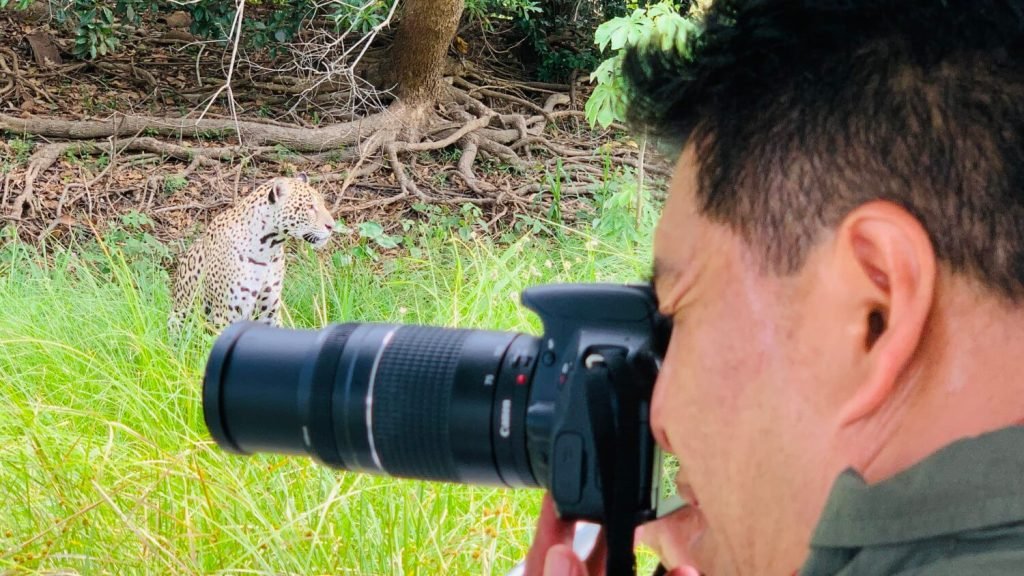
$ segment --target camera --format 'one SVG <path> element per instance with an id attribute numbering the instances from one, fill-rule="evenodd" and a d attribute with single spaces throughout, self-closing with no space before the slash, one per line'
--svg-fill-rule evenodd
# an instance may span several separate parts
<path id="1" fill-rule="evenodd" d="M 202 399 L 205 425 L 221 449 L 238 454 L 269 453 L 306 455 L 327 466 L 352 471 L 423 480 L 549 490 L 561 518 L 602 524 L 608 544 L 608 574 L 634 573 L 633 532 L 636 526 L 652 518 L 658 508 L 661 456 L 650 432 L 649 403 L 672 324 L 658 313 L 653 290 L 647 285 L 597 284 L 555 284 L 530 287 L 522 293 L 522 303 L 540 317 L 544 330 L 541 337 L 521 333 L 401 324 L 348 323 L 331 325 L 321 330 L 294 330 L 241 321 L 228 327 L 214 342 L 205 370 Z"/>

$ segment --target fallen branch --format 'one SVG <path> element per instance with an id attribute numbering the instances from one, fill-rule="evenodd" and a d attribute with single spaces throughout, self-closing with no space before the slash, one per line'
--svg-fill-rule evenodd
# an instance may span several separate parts
<path id="1" fill-rule="evenodd" d="M 250 146 L 262 146 L 281 145 L 298 152 L 318 152 L 353 144 L 369 127 L 376 128 L 393 127 L 397 120 L 384 112 L 362 120 L 315 129 L 280 126 L 248 121 L 235 121 L 223 119 L 164 118 L 144 116 L 114 116 L 105 120 L 68 120 L 31 116 L 24 118 L 0 114 L 0 130 L 37 135 L 42 137 L 75 140 L 90 140 L 106 138 L 112 136 L 129 136 L 137 133 L 200 138 L 211 135 L 238 135 L 240 140 Z"/>

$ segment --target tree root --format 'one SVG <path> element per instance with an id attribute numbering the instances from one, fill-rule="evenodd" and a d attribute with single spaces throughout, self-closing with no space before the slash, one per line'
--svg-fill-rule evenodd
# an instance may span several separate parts
<path id="1" fill-rule="evenodd" d="M 0 130 L 72 141 L 42 145 L 31 158 L 22 189 L 9 210 L 14 221 L 40 212 L 32 183 L 67 151 L 82 155 L 111 153 L 111 161 L 99 174 L 65 186 L 38 237 L 40 241 L 70 220 L 67 211 L 85 198 L 92 218 L 94 201 L 116 193 L 131 192 L 130 209 L 155 214 L 175 211 L 208 209 L 233 201 L 240 187 L 243 167 L 251 159 L 282 163 L 281 148 L 332 163 L 350 162 L 344 174 L 313 175 L 313 181 L 343 181 L 333 203 L 333 214 L 368 211 L 407 201 L 455 205 L 468 203 L 492 208 L 492 223 L 513 210 L 532 210 L 553 200 L 539 177 L 517 188 L 504 177 L 501 185 L 481 179 L 474 170 L 481 159 L 498 160 L 519 173 L 536 169 L 552 171 L 559 162 L 562 199 L 590 194 L 604 176 L 600 166 L 610 159 L 615 164 L 643 167 L 648 174 L 668 175 L 668 170 L 636 160 L 638 150 L 624 145 L 598 154 L 596 137 L 578 133 L 580 111 L 556 109 L 570 102 L 566 94 L 550 94 L 542 106 L 488 87 L 456 81 L 438 108 L 396 102 L 382 112 L 349 122 L 313 128 L 280 122 L 246 121 L 210 116 L 204 119 L 114 115 L 108 119 L 75 121 L 34 116 L 23 118 L 0 114 Z M 112 190 L 110 172 L 116 153 L 134 154 L 120 159 L 119 167 L 162 159 L 174 159 L 188 164 L 175 175 L 186 179 L 202 166 L 218 168 L 226 161 L 236 165 L 214 177 L 198 175 L 207 182 L 203 189 L 223 190 L 221 202 L 190 201 L 178 206 L 153 207 L 168 175 L 151 174 L 135 187 Z M 373 185 L 371 189 L 381 197 L 358 202 L 347 190 L 357 182 L 368 179 L 383 170 L 392 173 L 394 185 Z M 417 162 L 421 154 L 451 149 L 461 151 L 455 166 L 441 171 L 424 169 Z M 158 136 L 226 141 L 222 146 L 193 145 L 165 140 Z M 147 88 L 153 88 L 153 79 L 130 68 L 121 69 Z M 559 142 L 545 134 L 549 127 L 574 135 Z M 528 110 L 527 114 L 505 112 L 508 102 Z M 105 138 L 112 142 L 121 136 L 129 137 L 122 146 L 95 141 Z M 5 182 L 2 206 L 6 206 L 9 187 Z M 93 190 L 106 177 L 108 181 L 104 190 Z"/>
<path id="2" fill-rule="evenodd" d="M 221 138 L 225 135 L 237 135 L 242 143 L 251 146 L 271 146 L 280 145 L 299 152 L 319 152 L 343 147 L 354 143 L 367 127 L 386 127 L 395 121 L 383 112 L 359 122 L 339 124 L 317 129 L 297 127 L 288 127 L 251 121 L 237 121 L 221 119 L 163 118 L 157 117 L 116 115 L 106 120 L 67 120 L 33 116 L 22 118 L 0 114 L 0 129 L 16 133 L 25 133 L 50 138 L 74 140 L 92 140 L 116 136 L 120 137 L 143 133 L 186 138 Z"/>
<path id="3" fill-rule="evenodd" d="M 31 156 L 25 176 L 23 190 L 15 199 L 9 214 L 11 219 L 19 220 L 23 218 L 25 208 L 29 208 L 29 216 L 34 215 L 37 208 L 37 204 L 34 192 L 34 184 L 37 177 L 51 167 L 65 151 L 72 146 L 68 143 L 53 143 L 44 145 Z"/>

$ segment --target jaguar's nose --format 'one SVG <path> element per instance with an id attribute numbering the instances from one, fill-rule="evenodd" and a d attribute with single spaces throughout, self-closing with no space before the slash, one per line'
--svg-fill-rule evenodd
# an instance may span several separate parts
<path id="1" fill-rule="evenodd" d="M 325 224 L 325 228 L 329 233 L 334 231 L 334 227 L 335 229 L 334 223 L 329 222 Z"/>

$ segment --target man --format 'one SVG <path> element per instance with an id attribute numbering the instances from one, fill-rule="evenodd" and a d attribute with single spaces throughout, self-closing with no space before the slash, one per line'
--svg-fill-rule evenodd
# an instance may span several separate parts
<path id="1" fill-rule="evenodd" d="M 650 51 L 633 51 L 625 61 L 635 124 L 677 144 L 681 151 L 655 241 L 655 284 L 661 311 L 674 319 L 674 331 L 652 401 L 652 428 L 660 446 L 680 459 L 679 487 L 694 505 L 640 529 L 640 539 L 655 549 L 672 574 L 748 575 L 1024 574 L 1024 338 L 1024 0 L 731 1 L 713 4 L 691 60 Z M 527 573 L 549 576 L 582 575 L 588 569 L 564 544 L 572 532 L 546 501 Z"/>

